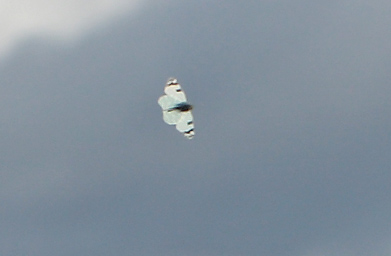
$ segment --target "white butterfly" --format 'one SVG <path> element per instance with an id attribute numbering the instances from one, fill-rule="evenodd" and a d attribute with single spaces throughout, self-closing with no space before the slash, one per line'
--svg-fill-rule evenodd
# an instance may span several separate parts
<path id="1" fill-rule="evenodd" d="M 172 125 L 176 125 L 176 129 L 189 139 L 193 138 L 195 134 L 194 129 L 193 117 L 191 111 L 193 107 L 187 101 L 186 96 L 176 78 L 169 78 L 164 89 L 165 94 L 158 99 L 158 103 L 161 107 L 163 111 L 163 119 L 167 124 Z"/>

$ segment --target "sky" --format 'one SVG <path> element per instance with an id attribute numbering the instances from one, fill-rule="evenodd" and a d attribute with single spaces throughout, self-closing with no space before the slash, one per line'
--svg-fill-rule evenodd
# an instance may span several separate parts
<path id="1" fill-rule="evenodd" d="M 131 255 L 243 256 L 247 255 L 290 256 L 391 256 L 391 93 L 389 68 L 391 64 L 391 2 L 383 0 L 295 1 L 208 1 L 204 0 L 90 1 L 5 0 L 0 2 L 0 31 L 3 35 L 0 45 L 0 254 L 5 256 Z M 157 100 L 163 93 L 165 82 L 172 76 L 177 77 L 194 108 L 195 138 L 187 141 L 174 127 L 164 124 Z"/>

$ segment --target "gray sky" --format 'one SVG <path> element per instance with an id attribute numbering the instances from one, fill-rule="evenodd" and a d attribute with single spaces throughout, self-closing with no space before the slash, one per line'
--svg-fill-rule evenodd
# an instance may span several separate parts
<path id="1" fill-rule="evenodd" d="M 35 11 L 23 13 L 9 1 L 7 15 L 0 29 L 7 35 L 0 47 L 0 239 L 0 255 L 66 256 L 75 255 L 199 255 L 338 256 L 391 255 L 391 100 L 390 74 L 391 60 L 391 2 L 379 0 L 369 2 L 357 0 L 327 1 L 193 1 L 99 1 L 94 5 L 88 1 L 52 1 L 53 7 L 44 1 L 35 0 Z M 157 99 L 163 92 L 165 82 L 169 76 L 176 76 L 194 105 L 196 137 L 190 141 L 163 122 Z M 33 30 L 26 29 L 30 20 L 36 20 Z M 48 15 L 55 9 L 60 15 Z"/>

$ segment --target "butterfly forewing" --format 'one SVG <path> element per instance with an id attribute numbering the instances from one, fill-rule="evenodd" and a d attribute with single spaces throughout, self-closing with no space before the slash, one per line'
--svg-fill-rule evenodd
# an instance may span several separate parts
<path id="1" fill-rule="evenodd" d="M 166 110 L 172 109 L 173 108 L 178 104 L 181 102 L 172 97 L 167 95 L 164 95 L 159 98 L 158 103 L 161 107 L 163 111 Z"/>
<path id="2" fill-rule="evenodd" d="M 180 102 L 185 102 L 187 101 L 186 96 L 181 87 L 179 83 L 178 84 L 175 78 L 175 80 L 169 79 L 169 81 L 167 82 L 164 90 L 167 95 L 178 100 Z"/>

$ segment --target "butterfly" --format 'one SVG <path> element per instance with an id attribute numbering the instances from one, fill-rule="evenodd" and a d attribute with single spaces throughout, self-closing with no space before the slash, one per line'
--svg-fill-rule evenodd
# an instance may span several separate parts
<path id="1" fill-rule="evenodd" d="M 191 139 L 195 136 L 194 128 L 193 117 L 191 110 L 193 109 L 193 106 L 187 102 L 186 96 L 176 78 L 169 78 L 165 86 L 164 90 L 165 94 L 158 99 L 158 103 L 161 107 L 163 112 L 163 119 L 167 124 L 172 125 L 176 125 L 176 129 L 183 134 L 186 138 Z"/>

